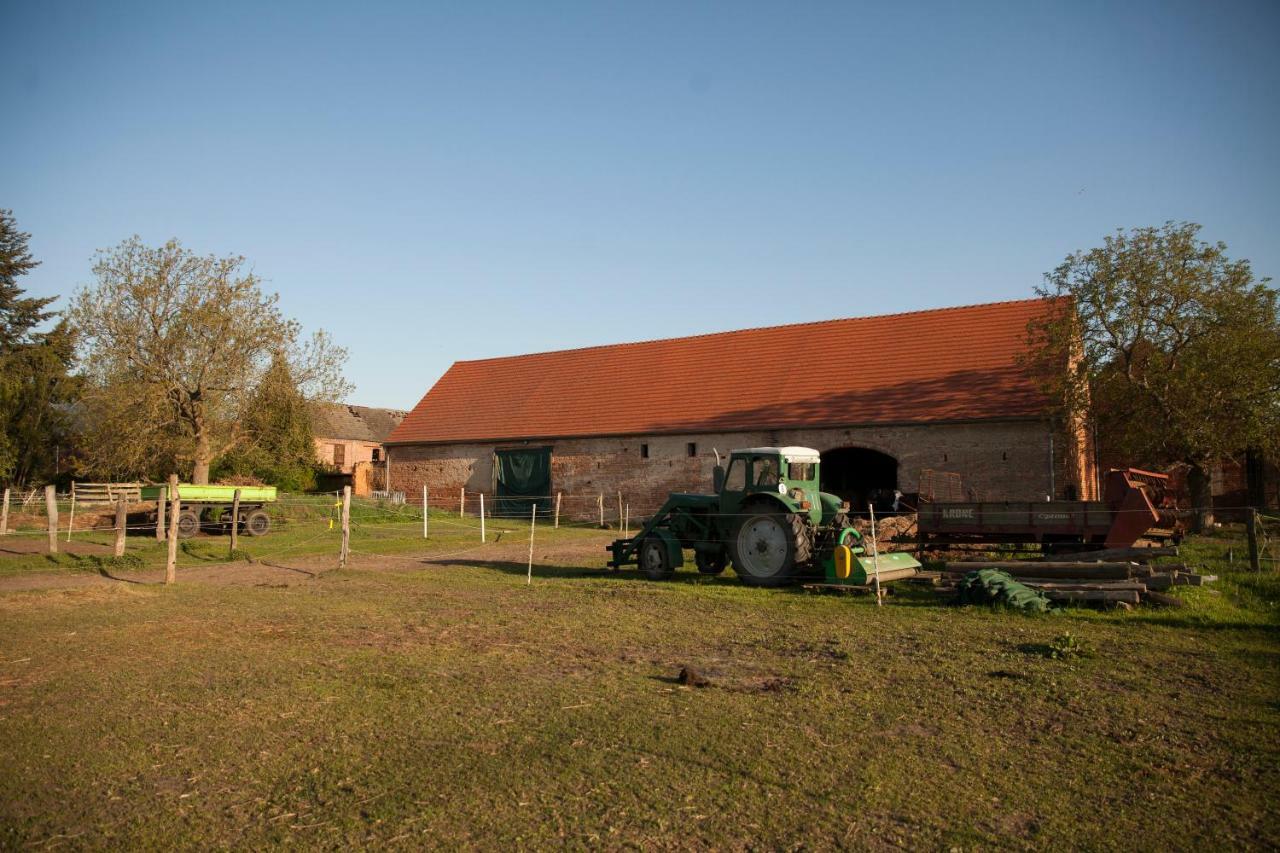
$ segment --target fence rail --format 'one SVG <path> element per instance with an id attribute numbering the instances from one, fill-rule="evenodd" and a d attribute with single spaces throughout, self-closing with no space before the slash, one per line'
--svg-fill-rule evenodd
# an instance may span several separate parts
<path id="1" fill-rule="evenodd" d="M 140 492 L 142 484 L 136 483 L 82 483 L 73 481 L 71 485 L 71 494 L 75 502 L 83 506 L 113 505 L 121 498 L 131 503 L 141 502 Z"/>

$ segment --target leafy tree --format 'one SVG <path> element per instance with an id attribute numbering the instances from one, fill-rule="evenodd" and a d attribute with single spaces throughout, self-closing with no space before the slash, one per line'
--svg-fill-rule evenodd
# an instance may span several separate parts
<path id="1" fill-rule="evenodd" d="M 23 297 L 24 290 L 17 285 L 17 279 L 38 265 L 28 250 L 29 234 L 19 231 L 11 211 L 0 209 L 0 479 L 23 483 L 53 473 L 54 445 L 65 443 L 69 422 L 69 402 L 74 395 L 75 381 L 67 375 L 73 361 L 74 337 L 66 322 L 59 322 L 52 331 L 42 332 L 37 328 L 56 314 L 46 309 L 55 299 Z"/>
<path id="2" fill-rule="evenodd" d="M 98 255 L 93 269 L 97 283 L 78 292 L 70 313 L 82 335 L 81 352 L 91 386 L 85 395 L 98 440 L 85 443 L 98 467 L 135 472 L 152 470 L 156 461 L 191 467 L 193 483 L 208 483 L 212 460 L 250 439 L 246 424 L 259 384 L 275 356 L 286 358 L 295 384 L 306 397 L 338 400 L 350 389 L 340 373 L 347 354 L 321 331 L 302 343 L 299 324 L 280 315 L 277 295 L 263 293 L 258 276 L 243 270 L 243 257 L 199 256 L 173 240 L 154 248 L 134 237 Z"/>
<path id="3" fill-rule="evenodd" d="M 290 491 L 303 491 L 314 488 L 316 457 L 309 403 L 296 385 L 287 358 L 277 353 L 255 391 L 244 418 L 245 441 L 215 462 L 215 476 L 222 477 L 233 475 L 250 476 Z"/>
<path id="4" fill-rule="evenodd" d="M 1253 447 L 1274 451 L 1280 438 L 1280 317 L 1276 295 L 1267 278 L 1255 279 L 1249 261 L 1228 259 L 1226 244 L 1199 241 L 1199 224 L 1170 222 L 1160 227 L 1139 228 L 1107 237 L 1101 247 L 1069 255 L 1036 292 L 1045 297 L 1066 297 L 1075 310 L 1066 310 L 1031 330 L 1044 359 L 1067 353 L 1068 369 L 1045 374 L 1066 411 L 1092 411 L 1102 443 L 1121 457 L 1145 465 L 1186 464 L 1191 497 L 1201 526 L 1211 520 L 1209 468 L 1215 462 Z"/>

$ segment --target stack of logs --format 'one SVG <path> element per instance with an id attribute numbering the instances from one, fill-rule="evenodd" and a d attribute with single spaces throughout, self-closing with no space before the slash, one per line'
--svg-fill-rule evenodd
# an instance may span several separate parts
<path id="1" fill-rule="evenodd" d="M 1176 585 L 1201 585 L 1216 580 L 1216 576 L 1200 574 L 1189 569 L 1185 563 L 1150 566 L 1150 561 L 1158 557 L 1176 557 L 1178 549 L 1169 547 L 1104 550 L 1070 555 L 1070 559 L 1014 560 L 1008 561 L 974 560 L 953 561 L 945 564 L 938 580 L 938 589 L 940 593 L 954 592 L 958 583 L 968 572 L 981 569 L 997 569 L 1006 572 L 1019 582 L 1039 591 L 1054 603 L 1080 603 L 1101 606 L 1135 605 L 1143 602 L 1165 606 L 1181 606 L 1182 600 L 1165 592 Z"/>

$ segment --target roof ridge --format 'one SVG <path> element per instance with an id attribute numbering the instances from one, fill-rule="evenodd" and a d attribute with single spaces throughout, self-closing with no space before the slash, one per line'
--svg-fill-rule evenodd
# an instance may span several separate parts
<path id="1" fill-rule="evenodd" d="M 1066 297 L 1037 297 L 1012 300 L 1003 300 L 965 305 L 866 315 L 763 326 L 687 335 L 557 349 L 501 356 L 456 360 L 453 365 L 472 364 L 526 358 L 537 356 L 578 352 L 619 349 L 658 343 L 695 340 L 754 332 L 796 328 L 808 326 L 821 326 L 860 320 L 888 319 L 927 314 L 937 314 L 991 307 L 1056 301 Z"/>

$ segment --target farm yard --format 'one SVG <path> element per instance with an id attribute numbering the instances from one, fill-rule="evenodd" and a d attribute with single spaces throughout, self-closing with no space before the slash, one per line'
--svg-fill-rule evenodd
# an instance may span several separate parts
<path id="1" fill-rule="evenodd" d="M 270 536 L 243 539 L 230 563 L 226 537 L 202 535 L 181 543 L 177 585 L 163 586 L 164 544 L 136 530 L 122 559 L 110 556 L 109 532 L 79 533 L 57 556 L 34 553 L 32 530 L 0 539 L 0 840 L 3 847 L 238 846 L 288 845 L 764 847 L 815 846 L 1274 848 L 1280 841 L 1274 806 L 1280 786 L 1280 575 L 1240 571 L 1244 545 L 1233 530 L 1186 543 L 1181 558 L 1220 576 L 1215 585 L 1177 588 L 1185 607 L 1112 612 L 1073 609 L 1040 618 L 949 604 L 927 587 L 898 583 L 882 609 L 872 599 L 745 587 L 732 576 L 706 577 L 687 569 L 665 584 L 602 569 L 613 532 L 584 527 L 538 528 L 529 572 L 528 522 L 492 520 L 483 546 L 472 518 L 433 512 L 428 540 L 410 509 L 359 503 L 352 510 L 351 561 L 340 571 L 329 498 L 287 505 Z"/>

